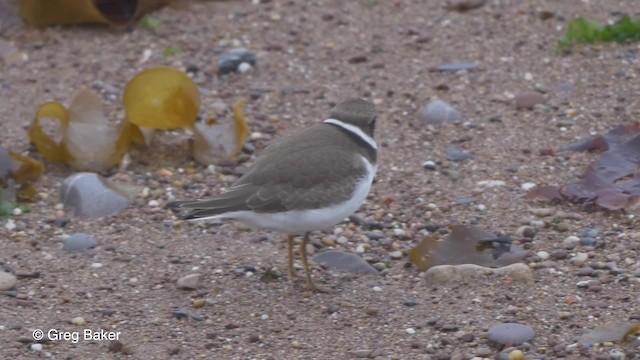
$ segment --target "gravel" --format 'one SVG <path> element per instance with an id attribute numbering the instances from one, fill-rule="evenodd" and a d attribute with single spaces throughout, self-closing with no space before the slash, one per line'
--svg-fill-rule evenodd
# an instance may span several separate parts
<path id="1" fill-rule="evenodd" d="M 52 27 L 39 30 L 19 26 L 1 36 L 18 50 L 17 56 L 5 59 L 0 52 L 0 110 L 2 147 L 41 159 L 30 147 L 25 130 L 40 104 L 49 100 L 67 101 L 79 88 L 100 82 L 107 117 L 114 122 L 123 119 L 120 92 L 137 71 L 159 65 L 195 70 L 202 97 L 201 118 L 210 118 L 216 103 L 231 104 L 244 97 L 251 136 L 240 159 L 210 166 L 199 165 L 189 156 L 189 133 L 174 130 L 157 132 L 151 145 L 133 147 L 128 166 L 101 173 L 119 187 L 135 190 L 127 208 L 120 199 L 112 214 L 95 219 L 75 217 L 72 210 L 59 205 L 61 183 L 74 172 L 66 166 L 45 162 L 45 174 L 34 184 L 38 195 L 27 213 L 0 219 L 0 271 L 16 276 L 16 285 L 0 294 L 0 358 L 107 358 L 110 352 L 137 358 L 175 358 L 204 359 L 343 359 L 366 353 L 379 359 L 396 359 L 496 357 L 522 350 L 525 359 L 592 359 L 637 352 L 630 344 L 607 343 L 597 349 L 580 349 L 574 342 L 590 329 L 640 313 L 635 302 L 640 275 L 637 217 L 580 206 L 524 200 L 521 184 L 558 185 L 574 179 L 598 154 L 556 153 L 552 150 L 590 134 L 605 133 L 616 124 L 640 119 L 634 94 L 639 94 L 637 44 L 583 46 L 564 56 L 554 50 L 569 20 L 578 14 L 606 24 L 637 7 L 635 1 L 487 1 L 482 7 L 464 12 L 448 11 L 441 1 L 188 1 L 152 13 L 161 22 L 155 32 L 138 26 L 120 30 L 97 26 Z M 287 276 L 262 276 L 268 274 L 286 274 L 286 243 L 281 234 L 253 231 L 232 222 L 181 222 L 161 206 L 173 198 L 205 198 L 229 186 L 272 141 L 324 119 L 337 100 L 358 95 L 378 104 L 379 167 L 371 193 L 356 215 L 328 232 L 311 234 L 317 255 L 330 246 L 355 255 L 381 272 L 376 276 L 326 269 L 311 261 L 314 280 L 332 293 L 312 294 L 304 290 L 304 281 L 287 282 Z M 530 253 L 523 261 L 528 281 L 513 280 L 510 276 L 475 276 L 439 285 L 427 284 L 406 254 L 427 232 L 437 240 L 445 238 L 450 225 L 475 223 L 493 233 L 508 234 Z M 121 331 L 119 341 L 46 341 L 38 353 L 31 349 L 35 328 L 78 332 L 85 328 Z M 501 349 L 489 342 L 487 331 L 498 322 L 526 324 L 536 333 L 533 340 Z M 218 59 L 225 50 L 248 48 L 258 59 L 248 72 L 218 76 Z M 435 98 L 454 105 L 464 123 L 433 124 L 423 121 L 416 114 Z M 65 236 L 74 233 L 91 234 L 100 244 L 89 251 L 65 252 L 60 248 Z M 544 102 L 528 110 L 515 108 L 517 94 L 544 91 Z M 176 287 L 176 279 L 197 272 L 207 281 L 187 292 Z M 438 64 L 475 63 L 478 68 L 449 72 L 432 72 Z M 454 162 L 445 156 L 450 146 L 473 153 L 473 160 Z M 182 50 L 171 56 L 161 55 L 168 46 Z M 434 162 L 436 172 L 423 169 L 424 161 Z M 73 326 L 70 319 L 82 316 L 86 324 Z M 458 199 L 473 199 L 474 205 L 455 205 Z M 542 250 L 550 255 L 546 261 L 535 261 Z M 473 334 L 472 342 L 459 340 L 462 334 Z M 393 228 L 405 230 L 405 236 L 396 238 Z"/>

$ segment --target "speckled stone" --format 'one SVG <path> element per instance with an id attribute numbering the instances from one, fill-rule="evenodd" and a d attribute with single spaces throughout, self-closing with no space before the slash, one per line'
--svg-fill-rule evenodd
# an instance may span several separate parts
<path id="1" fill-rule="evenodd" d="M 3 291 L 11 289 L 16 285 L 17 281 L 16 277 L 13 274 L 5 272 L 0 271 L 0 291 Z"/>
<path id="2" fill-rule="evenodd" d="M 499 344 L 513 346 L 529 341 L 534 338 L 535 334 L 533 329 L 527 325 L 515 323 L 503 323 L 492 326 L 488 331 L 488 339 Z"/>

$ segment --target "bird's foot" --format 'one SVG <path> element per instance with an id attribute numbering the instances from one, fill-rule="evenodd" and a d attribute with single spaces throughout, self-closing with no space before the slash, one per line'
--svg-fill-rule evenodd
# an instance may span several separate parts
<path id="1" fill-rule="evenodd" d="M 307 283 L 305 286 L 306 289 L 316 293 L 332 293 L 335 292 L 331 289 L 330 289 L 317 285 L 312 281 L 307 281 Z"/>

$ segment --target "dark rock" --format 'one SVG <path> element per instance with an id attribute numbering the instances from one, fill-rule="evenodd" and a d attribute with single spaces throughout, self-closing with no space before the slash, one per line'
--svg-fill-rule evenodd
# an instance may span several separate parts
<path id="1" fill-rule="evenodd" d="M 246 49 L 242 48 L 235 48 L 237 49 L 232 49 L 220 55 L 218 62 L 218 74 L 225 74 L 233 72 L 238 72 L 239 68 L 242 63 L 246 63 L 252 66 L 255 66 L 257 62 L 257 56 L 252 52 Z"/>

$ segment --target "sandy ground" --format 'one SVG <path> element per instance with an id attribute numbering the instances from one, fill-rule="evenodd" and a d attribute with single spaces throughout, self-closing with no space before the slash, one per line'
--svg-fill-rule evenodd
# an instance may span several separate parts
<path id="1" fill-rule="evenodd" d="M 125 84 L 136 72 L 155 65 L 198 66 L 204 113 L 219 99 L 229 104 L 244 97 L 251 131 L 264 135 L 250 142 L 257 156 L 270 140 L 322 120 L 336 101 L 356 95 L 376 102 L 380 113 L 377 139 L 381 146 L 378 177 L 368 198 L 357 214 L 368 226 L 345 223 L 336 226 L 349 241 L 337 247 L 350 253 L 366 243 L 366 259 L 390 263 L 383 277 L 341 274 L 314 266 L 314 279 L 335 293 L 311 294 L 282 277 L 271 283 L 260 279 L 269 268 L 286 274 L 286 243 L 280 234 L 250 232 L 235 224 L 177 224 L 169 211 L 148 205 L 152 199 L 163 205 L 169 193 L 179 198 L 196 198 L 215 193 L 232 182 L 246 165 L 219 167 L 213 175 L 190 158 L 184 132 L 165 132 L 148 148 L 134 150 L 127 170 L 105 174 L 122 184 L 152 192 L 120 214 L 96 220 L 78 219 L 56 208 L 61 181 L 74 170 L 49 164 L 37 188 L 43 195 L 31 206 L 33 212 L 10 218 L 17 225 L 9 232 L 6 219 L 0 219 L 0 263 L 18 276 L 17 297 L 0 295 L 0 359 L 170 358 L 195 359 L 344 359 L 367 356 L 383 359 L 494 359 L 501 349 L 487 342 L 487 328 L 507 320 L 530 325 L 536 332 L 534 339 L 517 347 L 530 359 L 604 359 L 637 358 L 635 345 L 615 344 L 582 353 L 573 344 L 583 334 L 599 325 L 640 316 L 639 234 L 633 216 L 588 209 L 581 205 L 532 203 L 523 200 L 522 183 L 558 184 L 576 177 L 597 154 L 540 155 L 541 150 L 567 143 L 588 134 L 605 132 L 617 124 L 638 120 L 638 44 L 585 46 L 563 57 L 554 48 L 569 20 L 580 15 L 606 22 L 640 9 L 634 0 L 583 1 L 501 0 L 464 14 L 446 10 L 442 1 L 270 1 L 256 6 L 249 1 L 191 1 L 153 13 L 162 22 L 156 32 L 138 28 L 122 32 L 95 26 L 37 29 L 17 26 L 1 35 L 26 56 L 0 68 L 0 144 L 15 151 L 31 151 L 25 131 L 39 104 L 50 99 L 67 102 L 83 84 L 101 91 L 111 120 L 122 118 L 121 95 Z M 527 245 L 532 255 L 524 261 L 534 267 L 535 283 L 523 284 L 492 278 L 428 287 L 406 256 L 392 260 L 388 253 L 413 247 L 426 229 L 471 222 L 491 231 L 512 234 L 532 222 L 543 225 Z M 218 53 L 239 45 L 257 53 L 259 66 L 248 73 L 216 76 Z M 118 331 L 119 341 L 47 341 L 40 351 L 32 349 L 34 329 L 66 331 Z M 436 96 L 454 105 L 463 114 L 463 125 L 432 126 L 417 118 L 418 110 Z M 80 253 L 62 252 L 62 238 L 77 231 L 94 235 L 100 246 Z M 532 111 L 515 110 L 513 95 L 536 88 L 545 89 L 546 104 Z M 563 240 L 588 228 L 598 230 L 597 244 L 564 249 Z M 431 73 L 432 66 L 459 61 L 478 63 L 478 68 L 469 72 Z M 199 290 L 178 290 L 175 280 L 192 273 L 203 274 Z M 474 160 L 450 162 L 444 150 L 451 145 L 474 153 Z M 579 252 L 587 253 L 594 272 L 585 277 L 570 259 Z M 506 185 L 488 190 L 476 185 L 481 180 L 502 180 Z M 538 218 L 530 208 L 546 207 L 560 214 Z M 565 250 L 566 254 L 543 260 L 535 253 Z M 162 51 L 170 45 L 182 52 L 163 58 Z M 425 170 L 421 165 L 429 159 L 437 163 L 436 171 Z M 582 280 L 598 281 L 588 290 L 575 285 Z M 456 206 L 456 200 L 474 197 L 477 203 Z M 372 228 L 380 229 L 383 240 L 370 240 Z M 322 236 L 336 242 L 336 234 L 315 234 L 317 244 Z M 609 272 L 606 263 L 614 262 L 621 271 Z M 568 92 L 556 91 L 561 84 L 573 84 Z M 85 325 L 70 324 L 75 317 L 83 317 Z M 153 51 L 149 60 L 141 61 L 145 49 Z M 543 10 L 554 15 L 544 21 Z M 204 298 L 203 308 L 193 305 Z M 406 230 L 403 238 L 394 229 Z"/>

